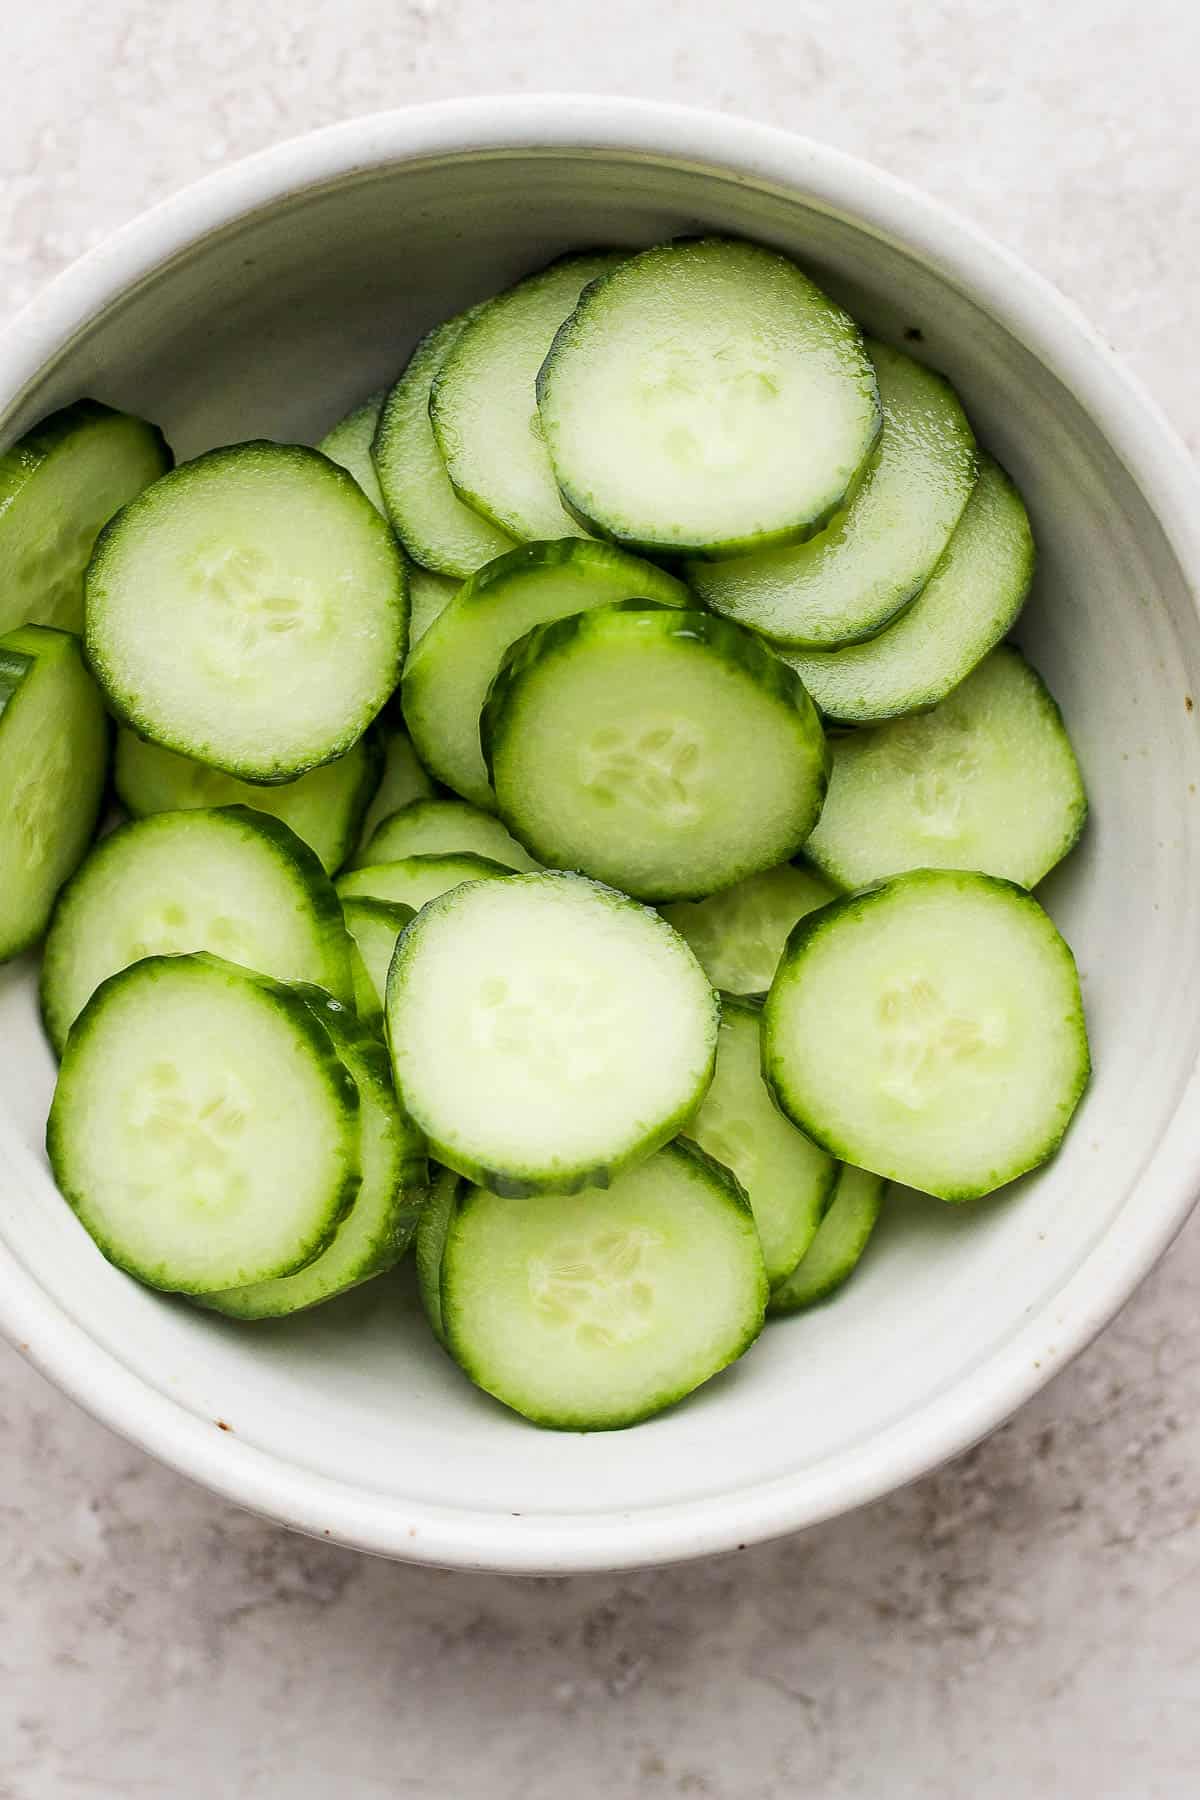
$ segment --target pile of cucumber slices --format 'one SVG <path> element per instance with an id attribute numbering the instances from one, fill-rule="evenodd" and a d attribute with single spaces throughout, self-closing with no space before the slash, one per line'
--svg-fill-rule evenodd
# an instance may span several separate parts
<path id="1" fill-rule="evenodd" d="M 258 441 L 214 449 L 177 467 L 155 427 L 89 400 L 52 415 L 0 459 L 0 957 L 43 943 L 40 1004 L 60 1068 L 46 1138 L 57 1185 L 105 1257 L 137 1279 L 234 1318 L 259 1321 L 315 1305 L 393 1266 L 411 1247 L 431 1330 L 471 1380 L 533 1422 L 577 1431 L 632 1424 L 693 1391 L 752 1345 L 767 1316 L 807 1309 L 844 1283 L 867 1246 L 891 1181 L 955 1202 L 982 1196 L 1046 1160 L 1061 1141 L 1090 1073 L 1080 986 L 1072 954 L 1032 892 L 1083 829 L 1085 792 L 1060 713 L 1039 676 L 1005 639 L 1031 586 L 1035 548 L 1024 504 L 941 375 L 862 332 L 790 259 L 748 242 L 707 239 L 565 258 L 426 335 L 391 388 L 351 411 L 317 448 Z"/>

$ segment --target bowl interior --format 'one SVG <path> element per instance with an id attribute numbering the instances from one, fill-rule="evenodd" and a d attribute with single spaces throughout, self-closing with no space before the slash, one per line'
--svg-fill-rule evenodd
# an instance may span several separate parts
<path id="1" fill-rule="evenodd" d="M 1200 693 L 1198 626 L 1183 578 L 1148 501 L 1067 388 L 979 304 L 878 231 L 769 187 L 660 157 L 554 151 L 448 157 L 349 175 L 218 231 L 145 280 L 62 350 L 11 412 L 4 435 L 85 391 L 160 421 L 180 457 L 246 436 L 316 439 L 349 404 L 393 375 L 423 328 L 565 250 L 712 229 L 779 244 L 852 305 L 867 327 L 945 370 L 963 395 L 980 437 L 1013 472 L 1031 507 L 1041 552 L 1037 588 L 1016 634 L 1061 703 L 1081 757 L 1094 809 L 1084 841 L 1043 895 L 1079 957 L 1094 1049 L 1096 1076 L 1062 1154 L 1044 1171 L 969 1209 L 898 1195 L 856 1280 L 835 1305 L 770 1327 L 744 1362 L 667 1416 L 634 1430 L 588 1438 L 535 1431 L 471 1389 L 426 1335 L 406 1271 L 312 1315 L 276 1325 L 234 1326 L 137 1287 L 102 1261 L 53 1189 L 40 1144 L 54 1071 L 36 1021 L 33 962 L 0 971 L 0 1167 L 5 1170 L 0 1236 L 30 1276 L 124 1368 L 207 1424 L 219 1419 L 294 1478 L 327 1477 L 394 1514 L 397 1552 L 414 1507 L 517 1532 L 539 1522 L 570 1534 L 573 1523 L 729 1495 L 727 1541 L 737 1541 L 737 1496 L 786 1480 L 799 1518 L 843 1457 L 897 1432 L 949 1390 L 970 1383 L 1032 1317 L 1044 1323 L 1047 1354 L 1053 1356 L 1057 1292 L 1138 1196 L 1139 1179 L 1177 1107 L 1196 1055 L 1200 999 L 1200 939 L 1188 915 L 1197 880 L 1198 757 L 1189 696 Z"/>

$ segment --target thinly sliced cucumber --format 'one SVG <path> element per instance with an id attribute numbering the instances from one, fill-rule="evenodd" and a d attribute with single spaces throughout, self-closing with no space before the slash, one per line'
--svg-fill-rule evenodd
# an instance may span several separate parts
<path id="1" fill-rule="evenodd" d="M 111 974 L 148 956 L 206 950 L 281 980 L 313 982 L 348 1004 L 352 996 L 350 945 L 337 896 L 316 855 L 281 821 L 240 806 L 162 814 L 123 825 L 102 840 L 63 891 L 51 921 L 42 968 L 41 997 L 47 1032 L 60 1053 L 70 1026 L 96 988 Z"/>
<path id="2" fill-rule="evenodd" d="M 999 646 L 933 710 L 833 738 L 830 791 L 822 815 L 805 851 L 836 882 L 848 889 L 915 868 L 938 867 L 977 870 L 1032 887 L 1075 845 L 1087 816 L 1087 802 L 1080 772 L 1058 709 L 1040 678 L 1014 647 Z"/>
<path id="3" fill-rule="evenodd" d="M 778 651 L 804 682 L 817 705 L 828 718 L 847 723 L 868 723 L 933 707 L 947 695 L 1005 635 L 1019 613 L 1032 581 L 1036 551 L 1022 499 L 1006 474 L 990 458 L 982 457 L 980 474 L 961 519 L 940 562 L 917 600 L 885 631 L 868 642 L 833 651 Z"/>
<path id="4" fill-rule="evenodd" d="M 371 451 L 391 523 L 411 557 L 427 569 L 462 580 L 513 546 L 513 538 L 464 503 L 455 493 L 438 448 L 429 414 L 430 390 L 446 358 L 474 314 L 469 311 L 438 326 L 419 342 L 408 364 L 387 397 Z"/>
<path id="5" fill-rule="evenodd" d="M 502 818 L 545 866 L 582 871 L 640 898 L 670 899 L 706 896 L 796 853 L 814 826 L 824 797 L 829 759 L 819 719 L 801 683 L 750 632 L 707 613 L 623 602 L 539 628 L 521 641 L 498 676 L 483 714 L 482 737 Z"/>
<path id="6" fill-rule="evenodd" d="M 86 652 L 113 711 L 143 737 L 249 781 L 281 782 L 346 753 L 367 727 L 397 683 L 406 645 L 407 593 L 404 564 L 392 534 L 351 476 L 312 449 L 261 442 L 219 449 L 180 467 L 126 507 L 103 532 L 86 576 Z"/>
<path id="7" fill-rule="evenodd" d="M 609 1430 L 639 1422 L 683 1398 L 742 1355 L 761 1331 L 767 1286 L 752 1214 L 731 1174 L 682 1140 L 621 1175 L 609 1189 L 591 1189 L 564 1205 L 557 1197 L 514 1199 L 467 1187 L 450 1219 L 441 1274 L 440 1307 L 448 1349 L 475 1384 L 537 1424 L 565 1430 Z"/>
<path id="8" fill-rule="evenodd" d="M 415 645 L 445 609 L 461 584 L 458 580 L 414 565 L 409 573 L 410 609 L 410 647 Z"/>
<path id="9" fill-rule="evenodd" d="M 414 800 L 382 822 L 355 859 L 355 866 L 386 863 L 416 855 L 469 853 L 479 855 L 518 871 L 530 872 L 539 866 L 496 817 L 460 800 Z"/>
<path id="10" fill-rule="evenodd" d="M 1071 952 L 1037 901 L 1014 884 L 970 872 L 923 870 L 890 879 L 826 907 L 797 924 L 768 996 L 763 1023 L 763 1071 L 787 1117 L 838 1158 L 948 1200 L 966 1200 L 991 1191 L 1045 1161 L 1059 1145 L 1086 1085 L 1090 1064 L 1079 980 Z"/>
<path id="11" fill-rule="evenodd" d="M 802 1310 L 828 1297 L 846 1282 L 860 1261 L 880 1216 L 886 1185 L 881 1177 L 842 1163 L 839 1168 L 832 1201 L 805 1256 L 788 1278 L 772 1289 L 768 1305 L 769 1315 L 779 1315 Z"/>
<path id="12" fill-rule="evenodd" d="M 99 531 L 120 508 L 172 467 L 172 455 L 157 427 L 86 398 L 46 418 L 0 456 L 0 633 L 30 622 L 81 632 L 83 625 L 83 576 Z"/>
<path id="13" fill-rule="evenodd" d="M 38 940 L 46 929 L 58 891 L 79 865 L 95 830 L 104 791 L 108 759 L 108 729 L 99 692 L 85 669 L 76 637 L 51 628 L 25 625 L 0 638 L 0 961 L 8 960 Z"/>
<path id="14" fill-rule="evenodd" d="M 446 1341 L 442 1321 L 441 1298 L 441 1273 L 447 1234 L 455 1211 L 460 1190 L 468 1186 L 454 1170 L 439 1168 L 431 1183 L 427 1200 L 418 1223 L 414 1247 L 414 1253 L 419 1293 L 427 1319 L 436 1338 L 444 1346 Z"/>
<path id="15" fill-rule="evenodd" d="M 396 1101 L 387 1054 L 382 1044 L 331 999 L 313 988 L 295 988 L 323 1025 L 359 1094 L 359 1155 L 361 1182 L 352 1206 L 328 1247 L 314 1261 L 292 1274 L 206 1295 L 204 1305 L 227 1316 L 251 1320 L 286 1316 L 324 1302 L 392 1268 L 410 1247 L 426 1196 L 428 1175 L 423 1142 Z"/>
<path id="16" fill-rule="evenodd" d="M 47 1149 L 59 1188 L 107 1259 L 151 1286 L 197 1295 L 287 1275 L 322 1255 L 353 1201 L 360 1185 L 358 1092 L 322 1022 L 292 989 L 208 955 L 151 956 L 104 981 L 90 1000 L 67 1042 L 47 1128 Z"/>
<path id="17" fill-rule="evenodd" d="M 381 389 L 367 398 L 337 423 L 317 446 L 321 452 L 351 474 L 373 506 L 386 517 L 387 513 L 377 474 L 371 455 L 371 449 L 387 390 Z"/>
<path id="18" fill-rule="evenodd" d="M 708 238 L 663 245 L 632 258 L 590 287 L 556 336 L 538 380 L 539 412 L 553 471 L 570 510 L 603 535 L 655 553 L 725 556 L 812 536 L 842 507 L 879 434 L 881 414 L 875 375 L 857 325 L 786 258 L 759 245 Z"/>
<path id="19" fill-rule="evenodd" d="M 416 855 L 391 862 L 348 870 L 337 879 L 337 891 L 343 903 L 353 898 L 366 898 L 397 903 L 419 910 L 428 902 L 467 882 L 506 878 L 514 872 L 507 867 L 477 854 Z"/>
<path id="20" fill-rule="evenodd" d="M 803 544 L 715 563 L 698 561 L 688 565 L 688 580 L 708 606 L 782 644 L 827 648 L 872 638 L 898 615 L 923 588 L 946 547 L 967 502 L 978 472 L 974 436 L 957 396 L 943 377 L 896 350 L 869 341 L 866 346 L 876 372 L 883 412 L 882 434 L 863 478 L 847 507 L 820 533 Z"/>
<path id="21" fill-rule="evenodd" d="M 621 600 L 637 598 L 685 607 L 690 597 L 679 581 L 650 564 L 610 547 L 577 539 L 522 546 L 483 569 L 462 588 L 416 646 L 407 663 L 402 687 L 405 716 L 416 747 L 431 771 L 448 786 L 487 811 L 496 805 L 480 745 L 479 720 L 490 686 L 511 646 L 536 626 Z"/>
<path id="22" fill-rule="evenodd" d="M 387 976 L 398 937 L 415 915 L 413 906 L 363 897 L 348 897 L 342 902 L 346 925 L 354 941 L 356 953 L 354 964 L 356 1008 L 360 1018 L 370 1024 L 383 1017 Z"/>
<path id="23" fill-rule="evenodd" d="M 118 732 L 113 781 L 120 801 L 134 818 L 166 811 L 206 809 L 239 803 L 281 819 L 318 854 L 327 872 L 334 872 L 344 863 L 358 841 L 369 800 L 379 785 L 384 758 L 377 732 L 372 728 L 343 756 L 290 782 L 269 786 L 248 783 L 139 738 L 126 727 Z"/>
<path id="24" fill-rule="evenodd" d="M 660 910 L 689 943 L 713 985 L 727 995 L 763 995 L 769 987 L 790 932 L 797 920 L 836 897 L 836 890 L 822 876 L 805 867 L 787 863 L 747 878 L 699 902 L 673 902 Z"/>
<path id="25" fill-rule="evenodd" d="M 716 997 L 687 946 L 658 915 L 591 881 L 569 874 L 543 873 L 469 884 L 428 904 L 400 939 L 387 986 L 387 1032 L 399 1091 L 438 1161 L 501 1193 L 572 1192 L 604 1181 L 669 1140 L 698 1105 L 711 1079 L 718 1021 Z"/>
<path id="26" fill-rule="evenodd" d="M 365 844 L 383 820 L 413 800 L 431 798 L 434 793 L 434 785 L 418 758 L 404 726 L 398 705 L 392 705 L 381 716 L 375 728 L 383 747 L 383 766 L 379 782 L 367 808 L 359 834 L 359 845 Z"/>
<path id="27" fill-rule="evenodd" d="M 760 1007 L 724 995 L 714 1078 L 704 1101 L 686 1128 L 686 1136 L 735 1174 L 752 1207 L 770 1286 L 787 1279 L 811 1245 L 833 1194 L 839 1164 L 778 1113 L 762 1077 L 760 1047 Z"/>
<path id="28" fill-rule="evenodd" d="M 481 306 L 454 342 L 431 386 L 430 418 L 445 467 L 457 494 L 516 540 L 546 540 L 587 533 L 563 507 L 540 429 L 536 387 L 539 371 L 558 330 L 589 283 L 613 270 L 624 258 L 618 253 L 564 257 Z"/>

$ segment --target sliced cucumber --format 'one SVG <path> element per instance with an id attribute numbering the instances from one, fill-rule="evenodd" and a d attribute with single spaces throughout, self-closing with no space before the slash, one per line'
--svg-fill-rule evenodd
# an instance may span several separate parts
<path id="1" fill-rule="evenodd" d="M 663 915 L 688 942 L 715 988 L 727 994 L 749 996 L 766 994 L 792 928 L 798 919 L 836 897 L 836 890 L 822 876 L 805 867 L 787 863 L 747 878 L 699 902 L 679 901 L 661 908 Z"/>
<path id="2" fill-rule="evenodd" d="M 73 1030 L 65 1050 L 47 1128 L 47 1152 L 59 1187 L 106 1258 L 150 1286 L 198 1295 L 285 1276 L 325 1251 L 359 1189 L 359 1097 L 325 1026 L 292 989 L 209 955 L 151 956 L 101 983 Z"/>
<path id="3" fill-rule="evenodd" d="M 858 327 L 788 259 L 766 248 L 733 240 L 709 239 L 661 245 L 624 262 L 586 292 L 555 338 L 538 380 L 539 415 L 553 470 L 568 506 L 599 533 L 651 552 L 723 556 L 811 536 L 843 505 L 879 434 L 881 413 L 875 375 Z"/>
<path id="4" fill-rule="evenodd" d="M 99 693 L 83 665 L 77 638 L 67 633 L 41 626 L 24 626 L 0 639 L 0 961 L 8 960 L 39 939 L 45 931 L 58 890 L 78 866 L 95 831 L 105 785 L 108 757 L 108 727 Z"/>
<path id="5" fill-rule="evenodd" d="M 355 859 L 355 867 L 390 862 L 416 855 L 470 853 L 500 862 L 510 869 L 527 872 L 539 867 L 496 817 L 460 800 L 414 800 L 382 822 Z"/>
<path id="6" fill-rule="evenodd" d="M 1071 952 L 1037 901 L 1012 883 L 973 873 L 925 870 L 898 876 L 832 904 L 797 924 L 769 993 L 763 1021 L 763 1070 L 786 1116 L 839 1159 L 949 1200 L 966 1200 L 991 1191 L 1046 1160 L 1061 1141 L 1087 1082 L 1090 1064 L 1079 980 Z"/>
<path id="7" fill-rule="evenodd" d="M 617 253 L 565 257 L 479 307 L 448 352 L 430 390 L 430 418 L 446 470 L 458 495 L 517 540 L 544 540 L 586 534 L 580 524 L 563 509 L 541 432 L 536 389 L 539 371 L 558 330 L 588 284 L 615 268 L 624 259 Z"/>
<path id="8" fill-rule="evenodd" d="M 419 1293 L 427 1319 L 436 1338 L 445 1346 L 441 1306 L 441 1273 L 447 1234 L 456 1209 L 459 1191 L 467 1185 L 453 1170 L 439 1168 L 431 1183 L 428 1198 L 417 1227 L 414 1250 Z"/>
<path id="9" fill-rule="evenodd" d="M 698 1105 L 711 1080 L 718 1019 L 715 995 L 687 946 L 658 915 L 597 884 L 572 874 L 542 873 L 469 884 L 428 904 L 399 941 L 387 988 L 387 1032 L 399 1091 L 438 1161 L 501 1193 L 569 1192 L 600 1183 L 669 1140 Z"/>
<path id="10" fill-rule="evenodd" d="M 796 853 L 812 829 L 823 801 L 829 760 L 819 719 L 802 685 L 750 632 L 708 613 L 624 602 L 541 627 L 521 641 L 498 676 L 482 717 L 483 741 L 502 818 L 545 866 L 583 871 L 636 897 L 666 899 L 706 896 Z"/>
<path id="11" fill-rule="evenodd" d="M 471 853 L 438 855 L 417 855 L 378 865 L 370 865 L 348 871 L 338 878 L 337 891 L 343 903 L 350 899 L 367 898 L 401 904 L 419 910 L 429 901 L 464 883 L 509 877 L 514 871 L 492 860 Z"/>
<path id="12" fill-rule="evenodd" d="M 834 651 L 778 651 L 804 682 L 817 705 L 828 718 L 847 723 L 868 723 L 932 707 L 945 697 L 1006 634 L 1019 612 L 1032 582 L 1035 554 L 1029 520 L 1020 496 L 1006 474 L 989 458 L 982 456 L 980 474 L 961 519 L 940 562 L 917 600 L 885 631 L 868 642 Z"/>
<path id="13" fill-rule="evenodd" d="M 413 906 L 363 897 L 347 897 L 343 903 L 345 920 L 356 949 L 354 964 L 356 1010 L 360 1018 L 369 1024 L 383 1017 L 388 972 L 398 937 L 415 915 Z"/>
<path id="14" fill-rule="evenodd" d="M 513 538 L 466 505 L 455 493 L 438 448 L 429 414 L 430 390 L 448 354 L 474 315 L 467 312 L 435 328 L 419 342 L 408 364 L 387 397 L 371 450 L 390 521 L 411 557 L 427 569 L 462 580 L 513 546 Z"/>
<path id="15" fill-rule="evenodd" d="M 820 533 L 803 544 L 717 563 L 698 561 L 688 566 L 688 581 L 708 606 L 784 645 L 830 647 L 872 638 L 902 611 L 925 586 L 963 511 L 979 471 L 973 434 L 956 394 L 942 377 L 895 349 L 869 341 L 866 346 L 876 372 L 883 413 L 882 434 L 863 478 L 847 507 Z"/>
<path id="16" fill-rule="evenodd" d="M 312 988 L 295 989 L 323 1025 L 359 1094 L 359 1155 L 361 1182 L 352 1206 L 327 1248 L 298 1272 L 206 1295 L 204 1305 L 230 1317 L 253 1320 L 286 1316 L 326 1301 L 393 1267 L 406 1252 L 414 1236 L 426 1194 L 428 1173 L 422 1140 L 396 1101 L 387 1054 L 382 1045 L 327 996 Z"/>
<path id="17" fill-rule="evenodd" d="M 47 937 L 41 982 L 42 1012 L 52 1044 L 61 1053 L 70 1026 L 96 988 L 113 973 L 148 956 L 206 950 L 281 980 L 313 982 L 348 1004 L 352 995 L 350 946 L 337 897 L 316 855 L 281 821 L 239 806 L 214 810 L 164 813 L 124 825 L 102 840 L 62 892 Z"/>
<path id="18" fill-rule="evenodd" d="M 805 1256 L 791 1275 L 771 1292 L 767 1311 L 773 1315 L 802 1310 L 825 1298 L 842 1286 L 859 1264 L 880 1215 L 886 1184 L 878 1175 L 843 1164 L 839 1169 L 833 1200 Z"/>
<path id="19" fill-rule="evenodd" d="M 1013 646 L 999 646 L 933 710 L 834 738 L 831 786 L 821 818 L 805 851 L 835 881 L 847 889 L 914 868 L 937 867 L 977 870 L 1033 887 L 1074 846 L 1086 820 L 1087 803 L 1080 772 L 1058 709 L 1039 676 Z"/>
<path id="20" fill-rule="evenodd" d="M 404 565 L 392 533 L 348 474 L 311 448 L 255 442 L 214 451 L 180 467 L 126 507 L 104 532 L 87 572 L 87 654 L 113 711 L 145 738 L 249 781 L 287 780 L 345 753 L 362 734 L 398 681 L 406 643 L 407 593 Z"/>
<path id="21" fill-rule="evenodd" d="M 157 427 L 86 398 L 46 418 L 0 456 L 0 634 L 30 621 L 79 633 L 83 627 L 83 574 L 102 526 L 125 504 L 172 467 L 171 453 Z"/>
<path id="22" fill-rule="evenodd" d="M 445 609 L 461 584 L 458 580 L 414 565 L 409 571 L 410 611 L 410 647 L 415 645 Z"/>
<path id="23" fill-rule="evenodd" d="M 406 666 L 402 690 L 405 714 L 414 742 L 427 766 L 444 783 L 481 808 L 494 811 L 495 803 L 480 745 L 479 720 L 488 691 L 510 647 L 534 627 L 619 600 L 639 598 L 682 607 L 688 604 L 688 591 L 672 577 L 652 565 L 607 546 L 576 540 L 525 545 L 489 565 L 464 585 L 414 649 Z"/>
<path id="24" fill-rule="evenodd" d="M 134 818 L 166 811 L 205 809 L 239 803 L 281 819 L 318 854 L 327 872 L 334 872 L 344 863 L 358 841 L 367 806 L 380 781 L 384 754 L 373 727 L 343 756 L 290 782 L 269 786 L 248 783 L 139 738 L 135 733 L 123 727 L 118 733 L 113 779 L 120 801 Z"/>
<path id="25" fill-rule="evenodd" d="M 413 800 L 428 798 L 434 795 L 434 785 L 419 760 L 405 729 L 398 705 L 387 707 L 375 728 L 383 747 L 383 766 L 379 782 L 367 808 L 359 834 L 359 845 L 365 844 L 383 820 Z"/>
<path id="26" fill-rule="evenodd" d="M 468 1187 L 450 1219 L 441 1274 L 440 1304 L 447 1346 L 476 1385 L 537 1424 L 565 1430 L 613 1429 L 645 1419 L 684 1397 L 738 1358 L 760 1333 L 767 1287 L 751 1211 L 730 1173 L 682 1140 L 624 1173 L 606 1190 L 592 1188 L 565 1205 L 556 1197 L 512 1199 Z"/>
<path id="27" fill-rule="evenodd" d="M 318 447 L 321 452 L 353 476 L 358 485 L 377 511 L 387 517 L 383 496 L 371 454 L 371 448 L 387 391 L 383 389 L 371 395 L 339 421 L 321 441 Z"/>

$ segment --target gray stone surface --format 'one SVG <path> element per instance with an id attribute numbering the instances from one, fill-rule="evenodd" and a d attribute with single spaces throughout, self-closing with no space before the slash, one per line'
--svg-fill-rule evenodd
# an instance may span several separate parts
<path id="1" fill-rule="evenodd" d="M 1184 1800 L 1200 1787 L 1200 1227 L 1195 1224 L 1105 1337 L 1011 1425 L 958 1463 L 890 1501 L 790 1541 L 691 1568 L 625 1577 L 525 1583 L 386 1566 L 284 1534 L 206 1496 L 110 1437 L 0 1348 L 0 1800 L 422 1796 L 426 1800 L 647 1800 L 685 1794 L 725 1800 Z M 0 139 L 0 294 L 14 308 L 78 253 L 133 213 L 212 166 L 315 125 L 385 106 L 458 93 L 552 88 L 646 94 L 746 112 L 855 150 L 946 199 L 1024 254 L 1080 302 L 1143 377 L 1193 446 L 1200 431 L 1198 137 L 1194 89 L 1200 26 L 1195 0 L 924 0 L 686 0 L 565 6 L 537 0 L 344 0 L 338 5 L 212 0 L 47 0 L 3 9 Z"/>

